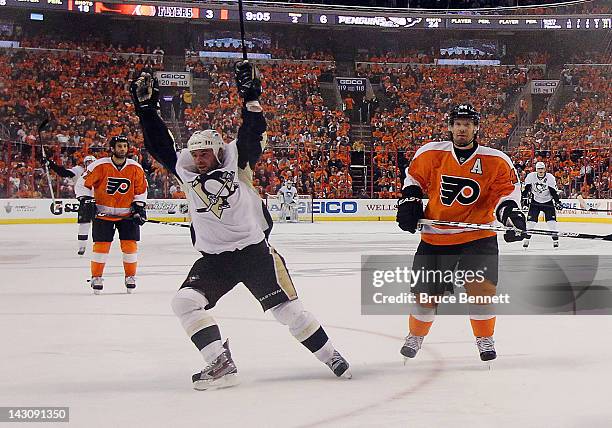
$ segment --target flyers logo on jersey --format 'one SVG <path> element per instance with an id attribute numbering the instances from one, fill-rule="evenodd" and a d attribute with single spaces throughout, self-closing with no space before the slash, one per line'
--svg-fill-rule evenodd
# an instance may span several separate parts
<path id="1" fill-rule="evenodd" d="M 113 195 L 117 192 L 122 194 L 126 194 L 130 188 L 131 182 L 129 179 L 125 178 L 108 177 L 107 181 L 106 190 L 107 195 Z"/>
<path id="2" fill-rule="evenodd" d="M 229 197 L 234 194 L 237 186 L 233 183 L 235 174 L 233 171 L 214 171 L 209 174 L 202 174 L 190 183 L 194 191 L 204 204 L 204 208 L 200 208 L 195 211 L 200 212 L 212 212 L 217 218 L 221 219 L 224 210 L 231 207 L 228 201 Z"/>
<path id="3" fill-rule="evenodd" d="M 479 183 L 469 178 L 443 175 L 441 176 L 440 199 L 443 205 L 450 206 L 454 203 L 455 200 L 462 205 L 469 205 L 475 202 L 478 198 L 480 194 L 480 188 Z"/>

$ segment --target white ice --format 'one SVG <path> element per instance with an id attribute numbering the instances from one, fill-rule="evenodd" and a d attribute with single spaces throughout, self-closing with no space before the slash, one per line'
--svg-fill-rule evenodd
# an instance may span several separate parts
<path id="1" fill-rule="evenodd" d="M 0 225 L 0 328 L 3 336 L 0 351 L 0 406 L 70 406 L 70 427 L 172 427 L 221 426 L 312 427 L 317 426 L 454 427 L 602 427 L 611 425 L 610 387 L 612 379 L 612 316 L 508 316 L 497 319 L 496 340 L 499 356 L 489 371 L 479 360 L 467 317 L 438 317 L 418 356 L 404 367 L 399 350 L 408 327 L 406 316 L 360 316 L 360 255 L 365 254 L 411 254 L 415 249 L 419 236 L 401 232 L 394 223 L 356 223 L 277 224 L 271 241 L 285 258 L 304 305 L 324 324 L 334 343 L 352 364 L 353 380 L 337 379 L 268 314 L 263 314 L 257 301 L 240 285 L 222 299 L 213 311 L 224 337 L 229 337 L 241 379 L 240 386 L 223 390 L 198 392 L 191 388 L 191 374 L 201 369 L 203 361 L 170 310 L 170 300 L 199 254 L 192 249 L 187 229 L 150 224 L 143 227 L 137 290 L 132 296 L 124 293 L 120 252 L 116 242 L 111 250 L 103 295 L 93 296 L 87 285 L 89 258 L 76 256 L 76 225 Z M 562 238 L 560 254 L 612 254 L 612 243 Z M 524 252 L 519 244 L 500 243 L 501 251 L 530 255 L 552 250 L 550 238 L 534 236 L 529 251 Z M 612 225 L 561 223 L 560 229 L 603 234 L 612 233 Z"/>

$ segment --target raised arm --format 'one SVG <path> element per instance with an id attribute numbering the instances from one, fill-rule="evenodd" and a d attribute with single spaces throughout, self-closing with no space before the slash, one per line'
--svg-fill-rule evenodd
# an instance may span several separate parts
<path id="1" fill-rule="evenodd" d="M 174 138 L 164 122 L 158 114 L 159 104 L 159 89 L 157 79 L 150 74 L 144 72 L 130 84 L 130 91 L 137 116 L 138 115 L 143 132 L 145 147 L 152 156 L 169 171 L 177 177 L 176 168 L 177 157 Z"/>
<path id="2" fill-rule="evenodd" d="M 248 165 L 252 170 L 259 159 L 266 144 L 265 132 L 267 126 L 259 100 L 262 91 L 261 86 L 261 81 L 257 71 L 256 67 L 247 61 L 237 62 L 235 69 L 235 74 L 238 91 L 241 97 L 244 101 L 244 106 L 242 110 L 242 123 L 239 129 L 237 138 L 238 158 L 238 167 L 245 170 Z"/>

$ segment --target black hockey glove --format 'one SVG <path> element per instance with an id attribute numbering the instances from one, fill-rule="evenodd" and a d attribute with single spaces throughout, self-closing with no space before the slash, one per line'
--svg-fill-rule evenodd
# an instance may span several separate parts
<path id="1" fill-rule="evenodd" d="M 146 204 L 141 201 L 135 201 L 131 203 L 132 219 L 137 225 L 142 226 L 146 222 L 147 218 L 146 209 L 145 210 Z"/>
<path id="2" fill-rule="evenodd" d="M 87 196 L 82 196 L 78 198 L 79 203 L 78 214 L 78 223 L 88 223 L 92 221 L 95 217 L 97 210 L 95 200 L 94 198 Z"/>
<path id="3" fill-rule="evenodd" d="M 522 207 L 521 208 L 523 212 L 528 212 L 530 203 L 530 199 L 528 197 L 524 197 L 521 199 L 521 203 Z"/>
<path id="4" fill-rule="evenodd" d="M 417 228 L 418 221 L 424 217 L 422 198 L 422 190 L 416 186 L 408 186 L 402 190 L 402 197 L 398 201 L 398 210 L 396 220 L 400 228 L 411 233 L 415 233 Z"/>
<path id="5" fill-rule="evenodd" d="M 258 100 L 262 92 L 261 81 L 258 71 L 255 65 L 250 63 L 247 61 L 240 61 L 235 64 L 235 78 L 239 94 L 243 98 L 244 102 L 254 101 Z"/>
<path id="6" fill-rule="evenodd" d="M 146 72 L 142 72 L 140 76 L 132 81 L 130 85 L 130 94 L 137 114 L 149 110 L 159 110 L 159 86 L 157 78 Z"/>
<path id="7" fill-rule="evenodd" d="M 556 201 L 555 203 L 555 207 L 557 210 L 561 210 L 564 209 L 564 206 L 562 202 L 560 201 Z"/>
<path id="8" fill-rule="evenodd" d="M 515 201 L 508 200 L 505 201 L 497 208 L 496 213 L 497 220 L 503 225 L 508 227 L 512 227 L 521 231 L 526 231 L 526 221 L 524 213 L 519 208 Z M 513 230 L 509 230 L 504 235 L 504 240 L 507 242 L 514 242 L 522 240 L 527 234 Z"/>

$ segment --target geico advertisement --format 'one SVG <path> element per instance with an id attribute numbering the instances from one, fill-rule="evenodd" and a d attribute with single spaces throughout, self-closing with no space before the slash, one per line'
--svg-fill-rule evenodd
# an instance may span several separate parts
<path id="1" fill-rule="evenodd" d="M 389 219 L 394 218 L 397 212 L 397 200 L 393 199 L 318 199 L 312 200 L 300 199 L 298 209 L 301 214 L 312 213 L 315 218 L 335 217 L 375 219 Z M 79 202 L 75 199 L 57 199 L 54 204 L 50 199 L 0 199 L 0 221 L 4 220 L 31 219 L 55 219 L 72 218 L 76 219 L 79 206 Z M 612 200 L 594 199 L 586 199 L 582 205 L 577 199 L 562 199 L 565 208 L 558 212 L 558 218 L 598 218 L 612 220 Z M 161 217 L 183 219 L 189 216 L 187 200 L 181 199 L 152 199 L 147 201 L 147 213 L 150 218 Z M 267 204 L 270 212 L 281 211 L 280 203 Z"/>

